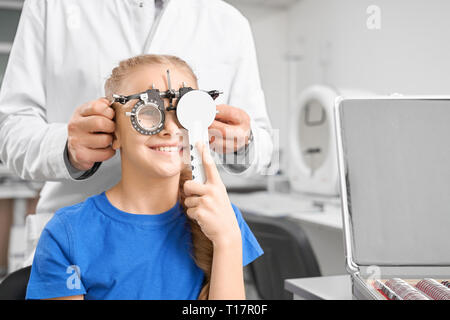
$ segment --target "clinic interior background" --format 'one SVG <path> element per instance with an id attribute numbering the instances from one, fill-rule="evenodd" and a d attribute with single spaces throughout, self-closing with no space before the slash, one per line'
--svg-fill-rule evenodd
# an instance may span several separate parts
<path id="1" fill-rule="evenodd" d="M 224 181 L 229 188 L 251 185 L 266 186 L 275 180 L 284 182 L 282 192 L 289 192 L 289 150 L 294 131 L 287 125 L 296 108 L 299 95 L 308 87 L 314 85 L 325 85 L 338 92 L 345 89 L 359 90 L 378 95 L 386 95 L 394 93 L 406 94 L 450 94 L 450 43 L 448 39 L 450 24 L 448 17 L 450 2 L 445 0 L 369 0 L 227 0 L 249 19 L 254 36 L 262 85 L 265 93 L 268 112 L 274 129 L 279 131 L 279 175 L 245 179 L 224 175 Z M 4 272 L 9 265 L 9 271 L 17 266 L 13 263 L 20 260 L 23 247 L 20 230 L 25 213 L 32 213 L 35 201 L 20 201 L 26 198 L 36 197 L 36 193 L 2 187 L 0 197 L 0 263 L 0 272 Z M 22 3 L 17 0 L 0 0 L 0 82 L 6 65 Z M 380 28 L 372 29 L 367 26 L 368 8 L 375 4 L 380 10 Z M 13 178 L 6 168 L 0 167 L 0 187 Z M 23 182 L 29 189 L 38 190 L 40 185 Z M 343 267 L 338 270 L 330 268 L 329 274 L 345 272 Z M 12 232 L 4 226 L 13 223 Z M 14 219 L 8 216 L 14 211 Z"/>

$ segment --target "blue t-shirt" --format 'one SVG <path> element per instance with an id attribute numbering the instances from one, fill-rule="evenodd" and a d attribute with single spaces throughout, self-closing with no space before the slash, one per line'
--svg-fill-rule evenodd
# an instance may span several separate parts
<path id="1" fill-rule="evenodd" d="M 84 202 L 58 210 L 43 231 L 39 240 L 33 262 L 26 295 L 26 299 L 39 299 L 68 296 L 83 294 L 85 299 L 104 299 L 193 300 L 198 298 L 204 277 L 203 271 L 196 265 L 192 257 L 193 251 L 189 224 L 186 215 L 178 202 L 172 209 L 160 214 L 144 215 L 127 213 L 111 205 L 104 192 L 89 198 Z M 232 205 L 241 231 L 244 267 L 264 253 L 238 208 Z"/>

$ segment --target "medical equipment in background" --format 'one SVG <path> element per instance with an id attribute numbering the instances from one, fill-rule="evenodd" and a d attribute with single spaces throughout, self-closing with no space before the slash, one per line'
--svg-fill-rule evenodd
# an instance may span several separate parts
<path id="1" fill-rule="evenodd" d="M 332 112 L 335 99 L 338 95 L 338 92 L 327 86 L 316 85 L 307 88 L 301 92 L 297 101 L 291 113 L 291 122 L 289 128 L 290 143 L 289 150 L 289 160 L 288 169 L 291 188 L 295 191 L 303 193 L 311 193 L 334 197 L 338 196 L 336 149 L 335 145 L 333 116 Z"/>
<path id="2" fill-rule="evenodd" d="M 450 279 L 450 253 L 448 249 L 450 220 L 448 201 L 450 190 L 449 175 L 450 149 L 446 147 L 450 130 L 450 97 L 418 96 L 391 96 L 354 99 L 340 99 L 335 110 L 336 118 L 339 174 L 340 178 L 345 245 L 346 267 L 352 278 L 352 296 L 357 299 L 416 299 L 425 297 L 429 299 L 450 299 L 450 289 L 444 287 Z"/>
<path id="3" fill-rule="evenodd" d="M 114 101 L 123 105 L 134 99 L 138 100 L 130 112 L 126 112 L 126 116 L 129 116 L 133 128 L 140 133 L 146 135 L 153 135 L 158 133 L 164 128 L 165 116 L 165 111 L 176 111 L 176 115 L 179 122 L 188 132 L 189 142 L 189 149 L 192 173 L 192 180 L 203 183 L 207 182 L 202 162 L 202 156 L 196 147 L 198 142 L 203 142 L 209 153 L 209 139 L 208 128 L 215 119 L 216 111 L 216 106 L 214 102 L 221 92 L 214 90 L 208 91 L 196 90 L 190 87 L 186 87 L 184 83 L 178 91 L 171 89 L 170 70 L 167 70 L 168 91 L 161 92 L 152 85 L 152 89 L 140 93 L 127 96 L 113 94 Z M 165 98 L 169 99 L 169 106 L 165 108 L 163 100 Z M 175 106 L 173 104 L 173 99 L 177 99 Z"/>
<path id="4" fill-rule="evenodd" d="M 319 201 L 339 205 L 339 190 L 334 115 L 334 108 L 336 97 L 343 96 L 361 97 L 371 94 L 363 90 L 353 89 L 337 89 L 322 85 L 312 85 L 301 92 L 291 112 L 291 122 L 289 128 L 290 143 L 289 148 L 288 175 L 292 191 L 310 196 L 317 197 Z"/>

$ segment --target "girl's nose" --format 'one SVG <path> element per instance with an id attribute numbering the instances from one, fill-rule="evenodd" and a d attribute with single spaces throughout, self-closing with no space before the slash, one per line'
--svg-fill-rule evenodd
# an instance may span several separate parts
<path id="1" fill-rule="evenodd" d="M 165 121 L 163 130 L 160 131 L 160 134 L 164 136 L 167 135 L 175 136 L 176 135 L 181 135 L 181 129 L 178 121 L 176 117 L 176 111 L 170 111 L 165 113 Z"/>

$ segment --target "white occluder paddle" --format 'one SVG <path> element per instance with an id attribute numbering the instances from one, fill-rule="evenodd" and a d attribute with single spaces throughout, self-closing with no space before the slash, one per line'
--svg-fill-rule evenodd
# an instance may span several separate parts
<path id="1" fill-rule="evenodd" d="M 214 120 L 216 113 L 216 106 L 214 101 L 210 95 L 207 92 L 199 90 L 193 90 L 183 95 L 177 105 L 176 111 L 178 120 L 183 127 L 188 131 L 190 155 L 193 180 L 202 183 L 206 183 L 206 177 L 202 162 L 202 156 L 199 152 L 196 146 L 198 142 L 202 142 L 207 149 L 205 150 L 209 153 L 209 141 L 208 128 Z"/>

